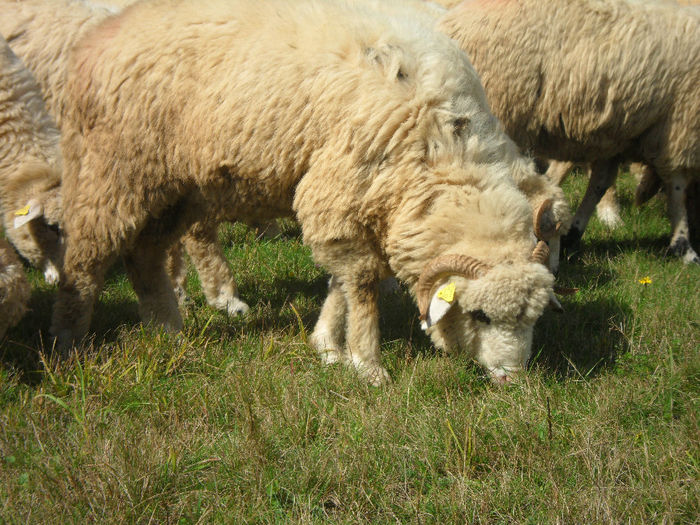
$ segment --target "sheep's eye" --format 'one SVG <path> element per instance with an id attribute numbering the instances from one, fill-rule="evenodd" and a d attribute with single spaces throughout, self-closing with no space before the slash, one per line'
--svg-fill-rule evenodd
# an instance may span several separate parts
<path id="1" fill-rule="evenodd" d="M 483 310 L 479 309 L 477 310 L 471 311 L 469 312 L 473 319 L 477 321 L 480 321 L 486 324 L 490 324 L 491 320 L 488 316 Z"/>

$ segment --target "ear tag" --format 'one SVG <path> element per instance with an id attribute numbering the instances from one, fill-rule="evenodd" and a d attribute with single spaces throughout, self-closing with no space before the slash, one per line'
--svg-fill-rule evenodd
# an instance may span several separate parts
<path id="1" fill-rule="evenodd" d="M 456 286 L 454 282 L 450 282 L 450 283 L 444 286 L 437 292 L 436 296 L 441 299 L 450 304 L 454 301 L 454 298 Z"/>
<path id="2" fill-rule="evenodd" d="M 14 212 L 15 217 L 14 222 L 14 228 L 18 228 L 34 219 L 42 214 L 42 207 L 35 202 L 31 202 L 22 208 Z"/>
<path id="3" fill-rule="evenodd" d="M 451 282 L 440 288 L 433 296 L 431 300 L 426 318 L 426 320 L 421 323 L 421 329 L 426 330 L 439 321 L 449 310 L 451 308 L 454 301 L 455 291 L 456 287 L 454 282 Z"/>

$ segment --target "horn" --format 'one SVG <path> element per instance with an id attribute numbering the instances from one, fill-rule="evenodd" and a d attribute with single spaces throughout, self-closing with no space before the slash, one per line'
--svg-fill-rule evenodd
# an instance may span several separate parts
<path id="1" fill-rule="evenodd" d="M 545 241 L 539 241 L 534 249 L 532 254 L 530 257 L 530 261 L 540 263 L 547 267 L 548 267 L 549 257 L 550 252 L 548 246 Z"/>
<path id="2" fill-rule="evenodd" d="M 469 279 L 473 279 L 477 278 L 482 274 L 488 271 L 491 267 L 475 258 L 465 255 L 455 254 L 440 256 L 432 259 L 425 267 L 421 273 L 416 288 L 416 294 L 421 320 L 425 320 L 430 302 L 432 289 L 437 281 L 440 277 L 448 274 L 453 275 L 459 275 Z"/>
<path id="3" fill-rule="evenodd" d="M 553 199 L 546 199 L 540 206 L 534 216 L 534 229 L 537 239 L 546 241 L 557 235 L 562 225 L 561 222 L 554 225 L 550 223 L 544 228 L 542 224 L 545 214 L 551 210 L 553 206 Z"/>

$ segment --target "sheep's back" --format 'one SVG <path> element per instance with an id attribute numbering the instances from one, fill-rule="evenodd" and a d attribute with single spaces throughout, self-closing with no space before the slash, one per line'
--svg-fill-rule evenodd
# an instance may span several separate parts
<path id="1" fill-rule="evenodd" d="M 442 19 L 441 26 L 458 40 L 470 57 L 484 84 L 493 111 L 504 122 L 507 132 L 521 145 L 553 158 L 579 161 L 610 156 L 631 149 L 650 157 L 666 157 L 668 162 L 696 162 L 688 152 L 688 143 L 698 136 L 697 87 L 700 77 L 700 23 L 690 10 L 656 1 L 629 2 L 578 1 L 545 3 L 535 0 L 475 0 L 462 3 Z M 662 137 L 672 126 L 684 137 Z M 685 142 L 684 149 L 670 142 Z"/>

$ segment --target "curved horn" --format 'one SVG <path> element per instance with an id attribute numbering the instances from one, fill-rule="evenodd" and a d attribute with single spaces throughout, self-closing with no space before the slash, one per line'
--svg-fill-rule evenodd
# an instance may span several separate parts
<path id="1" fill-rule="evenodd" d="M 539 241 L 534 249 L 530 259 L 533 262 L 537 262 L 542 264 L 547 267 L 549 266 L 549 255 L 550 253 L 549 248 L 545 241 Z"/>
<path id="2" fill-rule="evenodd" d="M 416 288 L 416 294 L 421 320 L 425 320 L 430 302 L 432 289 L 439 278 L 447 274 L 455 275 L 459 275 L 469 279 L 473 279 L 477 278 L 492 267 L 470 256 L 457 254 L 440 256 L 432 259 L 425 267 L 421 273 Z"/>
<path id="3" fill-rule="evenodd" d="M 546 199 L 539 207 L 534 216 L 534 228 L 535 234 L 538 240 L 548 240 L 556 235 L 561 227 L 561 223 L 552 224 L 546 214 L 552 210 L 553 204 L 553 199 Z"/>

